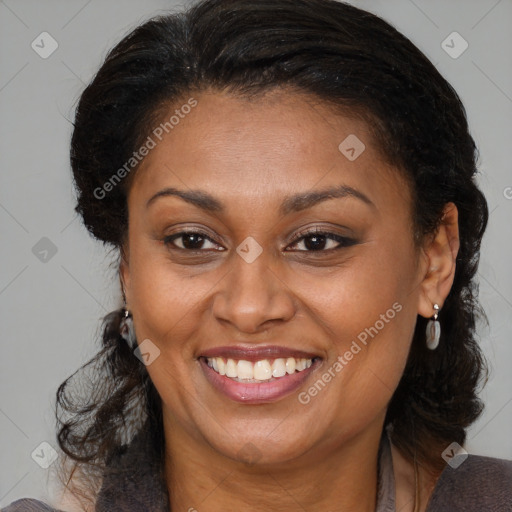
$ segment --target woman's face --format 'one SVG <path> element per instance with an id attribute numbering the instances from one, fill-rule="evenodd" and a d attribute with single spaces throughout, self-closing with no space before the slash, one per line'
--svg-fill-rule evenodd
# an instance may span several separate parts
<path id="1" fill-rule="evenodd" d="M 165 432 L 203 447 L 206 453 L 270 463 L 318 458 L 341 444 L 380 433 L 386 408 L 403 372 L 417 316 L 423 278 L 427 264 L 414 245 L 409 189 L 397 170 L 387 165 L 379 154 L 364 122 L 336 115 L 325 106 L 311 104 L 306 97 L 280 91 L 253 102 L 222 93 L 194 95 L 197 105 L 181 109 L 178 122 L 150 134 L 155 145 L 144 159 L 130 188 L 128 254 L 122 270 L 128 305 L 133 314 L 137 338 L 147 356 L 147 369 L 163 401 Z M 218 356 L 215 369 L 208 366 L 205 356 Z M 237 381 L 250 375 L 255 381 Z"/>

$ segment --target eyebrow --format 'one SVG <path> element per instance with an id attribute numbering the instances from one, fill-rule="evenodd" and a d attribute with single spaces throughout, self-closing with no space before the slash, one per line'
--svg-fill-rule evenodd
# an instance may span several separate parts
<path id="1" fill-rule="evenodd" d="M 329 188 L 300 193 L 287 197 L 282 203 L 279 210 L 280 215 L 287 215 L 291 213 L 301 211 L 310 208 L 319 203 L 330 199 L 352 197 L 360 200 L 366 204 L 375 208 L 375 204 L 363 193 L 352 187 L 343 185 L 329 187 Z M 225 211 L 224 205 L 217 199 L 205 191 L 199 190 L 182 190 L 171 187 L 166 187 L 155 194 L 146 202 L 146 209 L 158 198 L 172 196 L 178 197 L 191 204 L 205 211 L 210 212 L 221 213 Z"/>

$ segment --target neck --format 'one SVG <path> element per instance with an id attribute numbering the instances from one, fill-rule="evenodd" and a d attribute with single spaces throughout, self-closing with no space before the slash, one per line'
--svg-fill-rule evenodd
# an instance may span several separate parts
<path id="1" fill-rule="evenodd" d="M 391 449 L 395 482 L 396 509 L 405 512 L 425 512 L 431 495 L 435 487 L 436 482 L 440 475 L 440 471 L 436 471 L 423 465 L 418 462 L 417 469 L 418 482 L 415 481 L 415 476 L 414 463 L 405 458 L 395 446 L 391 444 Z"/>
<path id="2" fill-rule="evenodd" d="M 378 453 L 382 423 L 339 446 L 332 443 L 324 446 L 317 446 L 299 457 L 277 464 L 245 464 L 223 455 L 215 450 L 208 444 L 192 436 L 168 415 L 164 415 L 164 425 L 166 436 L 166 477 L 169 493 L 171 510 L 218 512 L 229 510 L 250 510 L 256 512 L 277 512 L 295 509 L 314 510 L 356 510 L 360 512 L 374 512 L 376 504 L 378 476 Z"/>

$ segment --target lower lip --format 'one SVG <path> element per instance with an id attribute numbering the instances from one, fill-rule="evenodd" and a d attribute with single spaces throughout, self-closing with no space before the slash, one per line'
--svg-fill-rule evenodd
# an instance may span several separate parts
<path id="1" fill-rule="evenodd" d="M 231 399 L 240 403 L 249 404 L 269 403 L 277 401 L 297 391 L 315 368 L 321 363 L 320 359 L 315 359 L 310 367 L 298 372 L 281 377 L 269 382 L 255 383 L 244 383 L 235 381 L 228 377 L 221 375 L 208 366 L 205 358 L 201 357 L 199 360 L 203 371 L 209 382 L 219 391 Z"/>

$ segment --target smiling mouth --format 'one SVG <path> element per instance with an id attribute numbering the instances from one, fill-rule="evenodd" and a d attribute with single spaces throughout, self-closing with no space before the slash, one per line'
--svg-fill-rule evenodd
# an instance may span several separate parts
<path id="1" fill-rule="evenodd" d="M 286 358 L 264 359 L 252 362 L 247 360 L 218 357 L 203 357 L 203 361 L 218 374 L 226 377 L 234 381 L 244 383 L 259 383 L 272 382 L 288 375 L 302 372 L 311 367 L 314 362 L 320 358 L 300 358 L 290 357 Z"/>

